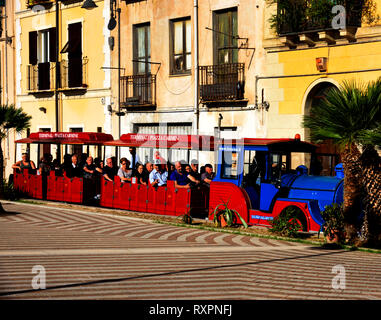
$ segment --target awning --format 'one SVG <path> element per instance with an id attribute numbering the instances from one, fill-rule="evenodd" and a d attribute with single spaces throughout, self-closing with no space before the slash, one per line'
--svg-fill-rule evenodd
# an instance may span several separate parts
<path id="1" fill-rule="evenodd" d="M 123 134 L 119 140 L 105 142 L 106 146 L 136 147 L 152 148 L 175 149 L 201 150 L 206 151 L 211 151 L 215 150 L 215 140 L 214 136 L 196 135 L 173 135 L 151 134 L 139 134 L 132 133 L 128 134 Z"/>
<path id="2" fill-rule="evenodd" d="M 14 142 L 17 143 L 25 143 L 29 144 L 33 143 L 38 144 L 69 144 L 92 145 L 102 145 L 108 141 L 113 141 L 112 135 L 104 133 L 90 132 L 53 132 L 37 132 L 35 133 L 31 133 L 28 138 L 19 139 Z"/>

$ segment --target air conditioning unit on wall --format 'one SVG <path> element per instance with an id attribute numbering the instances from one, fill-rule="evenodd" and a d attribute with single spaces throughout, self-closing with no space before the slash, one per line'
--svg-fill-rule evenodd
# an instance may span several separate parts
<path id="1" fill-rule="evenodd" d="M 327 71 L 328 59 L 327 57 L 319 57 L 317 58 L 316 59 L 316 66 L 317 70 L 321 72 L 325 72 Z"/>

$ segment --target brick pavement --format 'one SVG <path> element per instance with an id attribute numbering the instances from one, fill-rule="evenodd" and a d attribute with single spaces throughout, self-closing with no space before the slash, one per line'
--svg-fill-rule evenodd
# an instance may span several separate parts
<path id="1" fill-rule="evenodd" d="M 4 205 L 6 210 L 14 213 L 0 215 L 0 299 L 194 299 L 381 299 L 381 256 L 377 254 L 336 250 L 327 250 L 296 243 L 163 225 L 126 217 L 92 213 L 42 206 L 13 203 Z M 32 269 L 36 265 L 43 265 L 46 271 L 46 289 L 36 291 L 31 287 Z M 331 269 L 338 264 L 345 267 L 345 289 L 332 289 L 332 280 L 335 276 Z"/>

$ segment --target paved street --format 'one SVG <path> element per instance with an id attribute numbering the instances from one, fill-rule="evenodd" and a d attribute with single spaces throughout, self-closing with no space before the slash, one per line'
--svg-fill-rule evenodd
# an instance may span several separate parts
<path id="1" fill-rule="evenodd" d="M 303 244 L 187 228 L 181 228 L 134 218 L 40 205 L 4 202 L 3 206 L 9 212 L 0 216 L 0 299 L 381 299 L 381 254 L 322 249 Z M 37 275 L 45 275 L 46 289 L 34 290 L 33 281 Z"/>

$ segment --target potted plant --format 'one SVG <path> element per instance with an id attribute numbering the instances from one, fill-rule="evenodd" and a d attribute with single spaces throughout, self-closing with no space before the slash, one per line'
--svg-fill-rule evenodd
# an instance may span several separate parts
<path id="1" fill-rule="evenodd" d="M 224 202 L 220 204 L 214 209 L 213 213 L 210 214 L 209 217 L 213 215 L 213 220 L 216 226 L 226 227 L 231 227 L 237 224 L 237 217 L 240 219 L 244 227 L 247 228 L 248 226 L 246 222 L 240 215 L 236 210 L 228 208 L 229 199 L 226 204 L 225 202 Z"/>
<path id="2" fill-rule="evenodd" d="M 321 228 L 325 237 L 326 241 L 329 243 L 335 243 L 340 244 L 345 241 L 344 222 L 343 207 L 335 203 L 329 206 L 325 206 L 325 210 L 321 213 L 322 217 L 325 221 Z"/>

